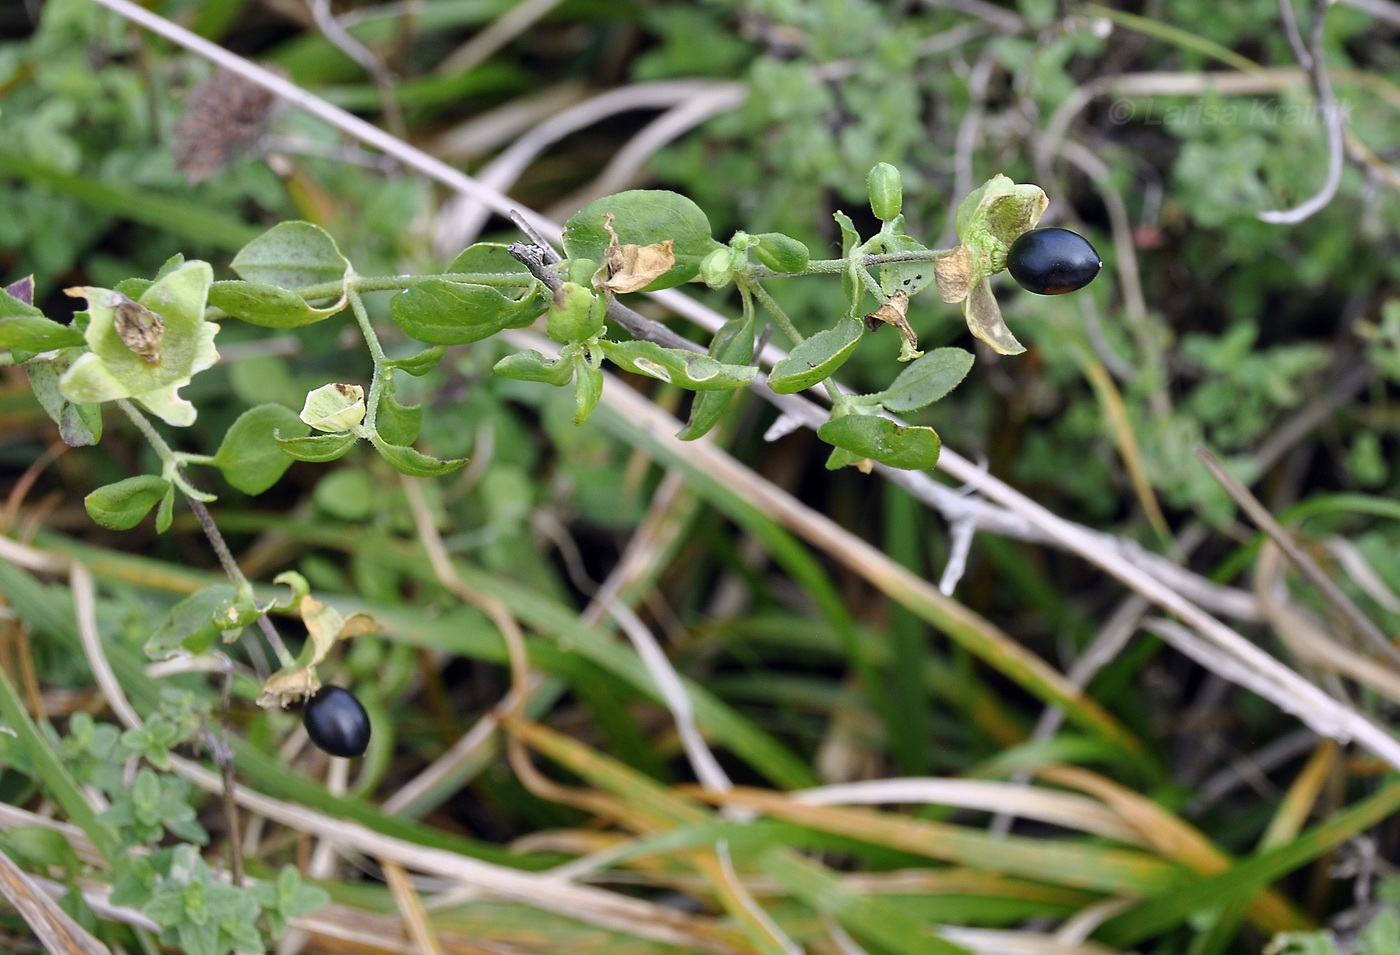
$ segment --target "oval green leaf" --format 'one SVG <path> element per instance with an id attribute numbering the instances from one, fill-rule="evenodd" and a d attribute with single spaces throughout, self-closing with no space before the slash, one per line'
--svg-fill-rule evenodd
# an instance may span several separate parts
<path id="1" fill-rule="evenodd" d="M 457 459 L 441 460 L 422 453 L 411 447 L 389 444 L 376 434 L 371 440 L 376 449 L 389 464 L 402 474 L 417 477 L 436 477 L 459 469 L 467 463 L 467 459 Z"/>
<path id="2" fill-rule="evenodd" d="M 869 415 L 848 415 L 828 422 L 818 430 L 818 436 L 825 442 L 863 458 L 868 458 L 893 467 L 910 470 L 930 469 L 936 464 L 941 447 L 940 439 L 933 429 L 925 427 L 901 427 L 885 417 Z"/>
<path id="3" fill-rule="evenodd" d="M 756 378 L 757 369 L 752 366 L 722 363 L 705 354 L 679 349 L 665 348 L 653 342 L 641 341 L 617 342 L 603 340 L 599 344 L 607 358 L 627 370 L 659 379 L 688 390 L 701 391 L 731 390 L 746 386 Z"/>
<path id="4" fill-rule="evenodd" d="M 797 345 L 787 357 L 775 365 L 768 377 L 769 386 L 777 393 L 788 394 L 799 392 L 831 376 L 841 367 L 854 351 L 866 329 L 858 319 L 844 319 L 834 327 L 820 332 Z"/>
<path id="5" fill-rule="evenodd" d="M 698 273 L 702 259 L 721 245 L 713 239 L 709 222 L 703 211 L 690 199 L 667 190 L 632 190 L 596 200 L 569 219 L 562 235 L 568 258 L 603 261 L 612 239 L 605 227 L 605 215 L 612 213 L 611 225 L 620 244 L 651 245 L 671 240 L 676 264 L 641 290 L 652 291 L 677 286 L 693 279 Z"/>
<path id="6" fill-rule="evenodd" d="M 314 285 L 343 281 L 350 271 L 350 264 L 340 252 L 333 238 L 323 228 L 304 221 L 291 221 L 278 224 L 245 246 L 234 258 L 231 267 L 243 280 L 295 290 Z"/>
<path id="7" fill-rule="evenodd" d="M 892 413 L 905 413 L 923 408 L 942 398 L 965 378 L 975 359 L 971 353 L 959 348 L 938 348 L 930 351 L 907 366 L 897 377 L 888 389 L 871 396 Z"/>
<path id="8" fill-rule="evenodd" d="M 318 463 L 333 461 L 343 456 L 358 440 L 356 435 L 350 432 L 291 437 L 283 437 L 279 430 L 274 432 L 274 438 L 281 449 L 288 455 L 297 460 Z"/>
<path id="9" fill-rule="evenodd" d="M 506 329 L 525 327 L 534 321 L 545 309 L 543 297 L 538 294 L 539 284 L 532 285 L 520 299 L 509 298 L 493 287 L 451 282 L 433 279 L 416 285 L 393 297 L 390 308 L 393 319 L 405 333 L 421 342 L 440 345 L 464 344 L 486 339 Z"/>
<path id="10" fill-rule="evenodd" d="M 272 328 L 288 328 L 305 326 L 322 320 L 342 310 L 347 302 L 344 294 L 333 304 L 325 307 L 313 307 L 298 294 L 280 286 L 251 281 L 218 281 L 211 286 L 208 303 L 230 315 L 254 325 Z"/>
<path id="11" fill-rule="evenodd" d="M 493 368 L 494 373 L 510 379 L 545 383 L 559 387 L 567 385 L 573 377 L 574 369 L 570 363 L 562 359 L 549 359 L 536 350 L 526 350 L 502 358 Z"/>
<path id="12" fill-rule="evenodd" d="M 293 459 L 285 450 L 277 438 L 278 434 L 291 438 L 303 438 L 310 430 L 294 411 L 284 406 L 270 403 L 257 406 L 246 411 L 230 426 L 211 463 L 222 471 L 229 484 L 248 495 L 260 494 L 272 487 L 292 463 Z"/>
<path id="13" fill-rule="evenodd" d="M 86 509 L 94 521 L 104 527 L 119 530 L 129 529 L 139 524 L 149 511 L 161 501 L 171 486 L 167 480 L 151 475 L 143 475 L 130 478 L 99 488 L 87 495 L 84 501 Z"/>

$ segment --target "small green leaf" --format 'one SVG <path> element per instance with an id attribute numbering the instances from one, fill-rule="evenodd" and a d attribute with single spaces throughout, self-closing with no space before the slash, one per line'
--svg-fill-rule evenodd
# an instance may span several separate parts
<path id="1" fill-rule="evenodd" d="M 230 426 L 211 463 L 222 471 L 229 484 L 246 494 L 253 495 L 261 494 L 275 484 L 293 461 L 274 435 L 280 434 L 289 438 L 303 438 L 310 430 L 290 408 L 277 404 L 262 404 L 246 411 Z"/>
<path id="2" fill-rule="evenodd" d="M 163 534 L 168 531 L 173 521 L 173 508 L 176 495 L 173 484 L 162 498 L 157 511 L 156 528 L 158 534 Z"/>
<path id="3" fill-rule="evenodd" d="M 775 365 L 769 375 L 768 383 L 776 393 L 787 394 L 799 392 L 831 376 L 841 367 L 854 351 L 866 329 L 861 322 L 853 319 L 843 319 L 835 327 L 819 332 L 797 345 L 786 358 Z"/>
<path id="4" fill-rule="evenodd" d="M 561 387 L 567 385 L 573 377 L 574 367 L 570 362 L 561 358 L 549 359 L 536 350 L 527 350 L 506 356 L 496 363 L 493 369 L 494 373 L 510 379 L 539 382 Z"/>
<path id="5" fill-rule="evenodd" d="M 388 443 L 394 445 L 409 445 L 417 439 L 421 426 L 423 411 L 422 406 L 406 406 L 399 403 L 394 395 L 386 390 L 379 401 L 375 427 L 379 434 Z"/>
<path id="6" fill-rule="evenodd" d="M 55 363 L 30 363 L 25 366 L 32 390 L 47 414 L 58 426 L 61 439 L 70 447 L 95 445 L 100 439 L 102 434 L 102 416 L 100 404 L 69 402 L 61 393 L 60 378 L 63 366 Z"/>
<path id="7" fill-rule="evenodd" d="M 845 416 L 829 421 L 818 430 L 818 435 L 823 441 L 863 458 L 869 458 L 893 467 L 911 470 L 931 469 L 938 459 L 941 443 L 934 429 L 923 427 L 901 427 L 885 417 L 858 414 Z"/>
<path id="8" fill-rule="evenodd" d="M 347 299 L 343 294 L 332 305 L 320 308 L 314 307 L 296 293 L 276 285 L 246 281 L 218 281 L 210 287 L 209 304 L 250 324 L 272 328 L 288 328 L 305 326 L 322 320 L 344 309 Z"/>
<path id="9" fill-rule="evenodd" d="M 274 432 L 274 438 L 285 453 L 296 460 L 319 463 L 333 461 L 343 456 L 358 440 L 356 435 L 350 432 L 291 437 L 282 437 L 280 432 Z"/>
<path id="10" fill-rule="evenodd" d="M 762 233 L 752 237 L 758 240 L 758 244 L 752 247 L 752 251 L 761 263 L 776 272 L 799 272 L 807 268 L 810 260 L 810 251 L 805 244 L 796 239 L 781 233 Z"/>
<path id="11" fill-rule="evenodd" d="M 31 309 L 0 291 L 0 348 L 33 352 L 42 352 L 68 347 L 79 347 L 86 344 L 82 334 L 73 327 L 49 320 L 36 310 L 21 312 L 16 309 Z"/>
<path id="12" fill-rule="evenodd" d="M 651 291 L 673 287 L 689 281 L 698 274 L 701 261 L 716 248 L 723 247 L 712 238 L 709 221 L 701 209 L 688 198 L 666 190 L 632 190 L 596 200 L 570 218 L 565 226 L 563 237 L 566 254 L 571 260 L 583 258 L 602 262 L 612 239 L 605 227 L 605 215 L 612 213 L 611 225 L 620 244 L 646 246 L 671 240 L 676 264 L 642 290 Z"/>
<path id="13" fill-rule="evenodd" d="M 600 369 L 592 365 L 581 353 L 576 352 L 570 357 L 575 371 L 575 393 L 576 411 L 572 422 L 577 426 L 587 423 L 600 399 L 604 384 L 604 376 Z"/>
<path id="14" fill-rule="evenodd" d="M 407 358 L 391 360 L 385 363 L 386 367 L 397 368 L 414 377 L 420 377 L 433 369 L 445 355 L 445 348 L 440 345 L 436 345 Z"/>
<path id="15" fill-rule="evenodd" d="M 457 470 L 467 463 L 466 459 L 441 460 L 422 453 L 411 447 L 389 444 L 377 435 L 371 438 L 376 449 L 387 462 L 399 472 L 409 476 L 420 477 L 435 477 Z"/>
<path id="16" fill-rule="evenodd" d="M 913 296 L 935 282 L 935 274 L 932 261 L 888 263 L 877 267 L 876 272 L 881 289 L 885 296 L 890 296 L 899 290 Z M 930 251 L 922 243 L 905 234 L 881 232 L 860 247 L 860 253 L 874 255 Z"/>
<path id="17" fill-rule="evenodd" d="M 750 314 L 729 321 L 717 331 L 711 342 L 710 355 L 718 361 L 739 365 L 746 365 L 752 360 L 755 342 L 755 318 Z M 688 426 L 678 435 L 682 440 L 693 440 L 707 433 L 717 422 L 731 399 L 731 392 L 699 392 L 693 402 Z"/>
<path id="18" fill-rule="evenodd" d="M 333 238 L 319 226 L 303 221 L 281 222 L 242 248 L 230 266 L 243 280 L 294 290 L 325 283 L 342 282 L 351 271 L 350 264 L 339 251 Z"/>
<path id="19" fill-rule="evenodd" d="M 520 288 L 532 287 L 536 281 L 523 264 L 509 253 L 507 244 L 484 242 L 478 242 L 459 253 L 446 270 L 448 273 L 467 274 L 479 274 L 486 273 L 520 275 Z"/>
<path id="20" fill-rule="evenodd" d="M 136 526 L 154 506 L 160 502 L 170 488 L 170 481 L 151 475 L 143 475 L 130 478 L 99 488 L 87 495 L 84 502 L 89 514 L 95 522 L 110 529 L 125 530 Z"/>
<path id="21" fill-rule="evenodd" d="M 464 344 L 486 339 L 503 330 L 527 326 L 544 311 L 545 305 L 537 284 L 532 286 L 519 298 L 509 298 L 494 287 L 452 282 L 440 279 L 431 279 L 406 289 L 391 300 L 390 309 L 393 319 L 405 333 L 422 342 L 440 345 Z"/>
<path id="22" fill-rule="evenodd" d="M 615 342 L 604 340 L 598 344 L 608 359 L 630 371 L 656 378 L 689 390 L 701 391 L 714 390 L 730 390 L 746 386 L 756 378 L 757 369 L 751 366 L 720 363 L 707 355 L 680 349 L 665 348 L 653 342 L 643 341 Z"/>
<path id="23" fill-rule="evenodd" d="M 923 408 L 942 398 L 962 381 L 972 366 L 974 359 L 972 354 L 960 348 L 941 348 L 930 351 L 907 366 L 896 378 L 889 388 L 870 396 L 891 412 L 904 413 Z"/>
<path id="24" fill-rule="evenodd" d="M 213 584 L 195 592 L 175 605 L 145 644 L 144 652 L 150 659 L 159 661 L 171 658 L 181 650 L 197 654 L 212 645 L 219 636 L 225 616 L 235 605 L 237 596 L 234 588 L 227 584 Z"/>

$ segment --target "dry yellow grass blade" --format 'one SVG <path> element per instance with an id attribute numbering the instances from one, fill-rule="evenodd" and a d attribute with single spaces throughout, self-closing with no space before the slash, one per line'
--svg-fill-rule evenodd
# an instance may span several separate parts
<path id="1" fill-rule="evenodd" d="M 4 852 L 0 850 L 0 893 L 21 916 L 49 952 L 59 955 L 110 955 L 110 950 L 84 929 L 26 875 Z"/>
<path id="2" fill-rule="evenodd" d="M 1288 598 L 1285 581 L 1283 556 L 1278 546 L 1267 540 L 1260 549 L 1254 580 L 1254 589 L 1263 613 L 1283 642 L 1298 659 L 1324 670 L 1357 681 L 1394 702 L 1400 702 L 1400 674 L 1393 667 L 1364 656 L 1341 643 L 1306 610 Z"/>
<path id="3" fill-rule="evenodd" d="M 1145 844 L 1147 840 L 1132 826 L 1124 823 L 1118 814 L 1094 800 L 1066 793 L 994 781 L 929 778 L 897 778 L 829 786 L 791 793 L 794 800 L 811 805 L 874 804 L 933 804 L 993 812 L 1006 812 L 1133 844 Z"/>
<path id="4" fill-rule="evenodd" d="M 1292 841 L 1298 836 L 1312 811 L 1323 788 L 1336 768 L 1341 747 L 1334 741 L 1325 739 L 1320 742 L 1286 793 L 1268 827 L 1259 842 L 1257 851 L 1261 852 Z"/>
<path id="5" fill-rule="evenodd" d="M 421 900 L 406 871 L 396 863 L 379 860 L 386 881 L 398 907 L 400 916 L 419 955 L 444 955 L 429 921 Z"/>
<path id="6" fill-rule="evenodd" d="M 695 795 L 717 804 L 746 806 L 769 817 L 931 858 L 987 871 L 1019 875 L 1059 885 L 1137 896 L 1165 892 L 1182 881 L 1178 867 L 1143 852 L 1072 842 L 1015 837 L 997 837 L 965 827 L 861 809 L 805 805 L 784 794 L 740 787 L 727 794 L 707 792 Z"/>
<path id="7" fill-rule="evenodd" d="M 1171 531 L 1158 502 L 1145 468 L 1138 443 L 1122 395 L 1102 362 L 1088 357 L 1082 364 L 1085 374 L 1098 396 L 1105 415 L 1108 420 L 1135 493 L 1146 517 L 1156 533 L 1164 540 L 1170 539 Z"/>
<path id="8" fill-rule="evenodd" d="M 1227 871 L 1233 864 L 1233 860 L 1190 824 L 1146 797 L 1093 772 L 1072 766 L 1050 766 L 1036 770 L 1036 774 L 1045 780 L 1092 794 L 1114 810 L 1129 825 L 1136 829 L 1161 857 L 1181 863 L 1202 875 L 1214 875 Z M 1295 909 L 1281 894 L 1270 889 L 1259 894 L 1250 905 L 1247 916 L 1270 932 L 1298 930 L 1308 926 L 1310 921 Z"/>

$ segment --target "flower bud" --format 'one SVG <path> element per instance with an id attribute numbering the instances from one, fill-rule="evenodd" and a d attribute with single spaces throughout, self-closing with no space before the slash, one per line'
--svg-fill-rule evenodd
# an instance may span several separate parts
<path id="1" fill-rule="evenodd" d="M 363 388 L 357 385 L 341 383 L 331 383 L 323 386 L 309 393 L 300 416 L 301 420 L 316 430 L 327 432 L 346 432 L 363 422 L 366 411 Z"/>
<path id="2" fill-rule="evenodd" d="M 886 222 L 893 220 L 900 214 L 902 206 L 902 183 L 900 171 L 891 164 L 882 162 L 873 167 L 868 176 L 868 188 L 872 212 L 879 219 Z"/>

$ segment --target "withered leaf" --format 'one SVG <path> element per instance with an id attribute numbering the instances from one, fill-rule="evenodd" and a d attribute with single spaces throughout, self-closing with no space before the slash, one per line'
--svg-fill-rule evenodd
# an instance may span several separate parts
<path id="1" fill-rule="evenodd" d="M 113 291 L 110 299 L 114 312 L 114 328 L 125 345 L 148 365 L 160 364 L 161 359 L 160 347 L 164 336 L 164 322 L 160 315 L 121 293 Z"/>
<path id="2" fill-rule="evenodd" d="M 612 226 L 613 213 L 606 213 L 603 226 L 611 238 L 603 262 L 592 278 L 593 287 L 616 294 L 623 294 L 641 290 L 672 269 L 676 262 L 672 239 L 648 245 L 622 244 Z"/>
<path id="3" fill-rule="evenodd" d="M 941 299 L 946 303 L 952 304 L 963 301 L 967 296 L 970 287 L 972 269 L 970 252 L 965 245 L 959 245 L 954 249 L 936 256 L 934 260 L 935 276 Z"/>
<path id="4" fill-rule="evenodd" d="M 923 352 L 917 349 L 917 337 L 907 319 L 909 296 L 902 289 L 891 295 L 876 311 L 865 315 L 865 326 L 873 332 L 883 324 L 891 325 L 898 330 L 902 338 L 900 361 L 907 361 L 922 356 Z"/>

